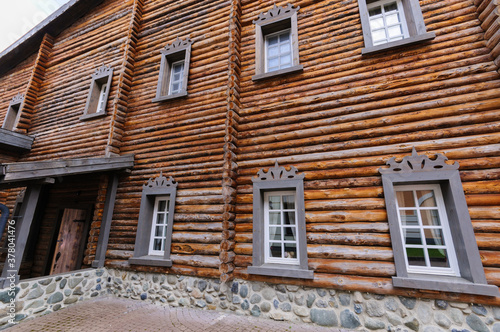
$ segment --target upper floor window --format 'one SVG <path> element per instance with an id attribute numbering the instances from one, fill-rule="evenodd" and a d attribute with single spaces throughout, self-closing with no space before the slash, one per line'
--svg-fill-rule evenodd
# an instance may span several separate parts
<path id="1" fill-rule="evenodd" d="M 177 185 L 171 176 L 168 180 L 165 176 L 161 174 L 157 178 L 151 179 L 143 187 L 134 251 L 133 257 L 129 258 L 130 264 L 161 266 L 169 267 L 173 264 L 170 258 L 171 241 L 173 229 L 173 217 L 175 209 L 175 202 Z"/>
<path id="2" fill-rule="evenodd" d="M 294 166 L 288 171 L 277 163 L 266 172 L 259 170 L 257 177 L 252 178 L 253 184 L 253 256 L 252 266 L 248 266 L 248 272 L 252 274 L 287 277 L 313 279 L 313 271 L 308 269 L 307 246 L 305 224 L 305 211 L 303 182 L 304 174 L 296 174 L 297 170 Z"/>
<path id="3" fill-rule="evenodd" d="M 255 25 L 255 74 L 251 79 L 258 80 L 284 74 L 302 71 L 304 67 L 299 64 L 297 14 L 300 7 L 294 8 L 290 3 L 286 8 L 274 5 L 269 11 L 260 14 L 257 20 L 252 21 Z"/>
<path id="4" fill-rule="evenodd" d="M 97 69 L 93 75 L 88 96 L 83 116 L 79 119 L 83 120 L 97 117 L 102 116 L 106 114 L 106 107 L 108 99 L 110 89 L 112 81 L 113 69 L 108 66 L 104 65 Z"/>
<path id="5" fill-rule="evenodd" d="M 165 48 L 161 50 L 161 57 L 159 77 L 157 85 L 156 96 L 153 100 L 153 102 L 157 102 L 180 97 L 187 96 L 187 87 L 191 49 L 192 41 L 188 38 L 180 41 L 178 37 L 172 44 L 168 44 Z"/>
<path id="6" fill-rule="evenodd" d="M 380 1 L 368 4 L 368 9 L 371 33 L 373 42 L 373 45 L 378 45 L 401 39 L 408 38 L 408 31 L 401 0 L 394 1 L 390 0 L 383 1 Z"/>
<path id="7" fill-rule="evenodd" d="M 19 120 L 20 114 L 20 110 L 21 110 L 24 99 L 24 95 L 19 93 L 15 96 L 14 96 L 9 105 L 2 127 L 3 128 L 11 131 L 15 129 Z"/>
<path id="8" fill-rule="evenodd" d="M 406 156 L 398 163 L 393 156 L 387 163 L 390 168 L 379 168 L 381 174 L 396 271 L 393 281 L 393 286 L 410 288 L 494 296 L 500 296 L 498 288 L 487 283 L 465 198 L 458 170 L 458 162 L 451 165 L 446 163 L 447 158 L 439 153 L 433 161 L 425 155 L 420 155 L 413 149 L 411 156 Z"/>
<path id="9" fill-rule="evenodd" d="M 362 51 L 363 54 L 375 52 L 391 48 L 432 39 L 436 36 L 434 32 L 427 32 L 418 0 L 358 0 L 365 47 Z"/>

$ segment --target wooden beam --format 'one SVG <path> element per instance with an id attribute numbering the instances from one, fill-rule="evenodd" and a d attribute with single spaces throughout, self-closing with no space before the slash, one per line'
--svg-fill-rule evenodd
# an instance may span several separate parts
<path id="1" fill-rule="evenodd" d="M 18 133 L 2 128 L 0 128 L 0 147 L 10 151 L 25 152 L 31 150 L 32 144 L 34 140 L 34 137 L 29 136 Z"/>
<path id="2" fill-rule="evenodd" d="M 131 168 L 134 164 L 134 155 L 126 155 L 124 156 L 96 158 L 72 159 L 49 161 L 25 162 L 19 163 L 5 164 L 6 169 L 4 177 L 0 184 L 7 183 L 32 180 L 50 177 L 55 177 L 98 172 L 121 170 Z"/>
<path id="3" fill-rule="evenodd" d="M 95 259 L 92 263 L 92 267 L 103 267 L 104 265 L 109 236 L 113 214 L 117 190 L 118 182 L 118 176 L 114 173 L 109 180 L 106 195 L 106 199 L 104 208 L 96 251 Z"/>
<path id="4" fill-rule="evenodd" d="M 15 250 L 15 260 L 12 264 L 5 262 L 0 280 L 0 288 L 8 276 L 14 274 L 16 275 L 16 281 L 19 281 L 19 271 L 24 253 L 29 234 L 36 210 L 42 189 L 42 185 L 34 185 L 27 188 L 21 209 L 20 214 L 22 217 L 15 227 L 15 241 L 16 245 Z"/>

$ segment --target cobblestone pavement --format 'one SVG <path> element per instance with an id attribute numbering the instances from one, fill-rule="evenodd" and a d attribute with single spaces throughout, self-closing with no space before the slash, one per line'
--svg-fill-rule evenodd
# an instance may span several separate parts
<path id="1" fill-rule="evenodd" d="M 6 330 L 7 331 L 76 331 L 80 332 L 115 331 L 119 332 L 130 331 L 191 331 L 195 332 L 206 331 L 228 332 L 259 331 L 267 331 L 271 332 L 286 331 L 305 332 L 309 331 L 320 332 L 324 331 L 335 332 L 348 332 L 348 330 L 322 327 L 312 324 L 279 321 L 249 316 L 242 316 L 230 313 L 198 309 L 174 308 L 150 304 L 143 301 L 108 297 L 78 303 L 41 317 L 24 321 Z"/>

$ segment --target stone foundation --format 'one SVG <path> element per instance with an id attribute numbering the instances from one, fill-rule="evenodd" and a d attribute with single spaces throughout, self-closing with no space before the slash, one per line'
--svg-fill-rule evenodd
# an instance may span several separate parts
<path id="1" fill-rule="evenodd" d="M 280 285 L 238 280 L 222 285 L 218 279 L 133 272 L 108 269 L 78 271 L 71 274 L 35 279 L 22 282 L 17 286 L 16 322 L 29 317 L 34 317 L 58 310 L 66 305 L 93 297 L 109 294 L 120 297 L 142 300 L 161 305 L 178 306 L 231 312 L 278 320 L 298 321 L 361 331 L 411 331 L 434 332 L 440 331 L 465 332 L 500 332 L 500 308 L 440 300 L 419 299 L 354 292 L 337 291 L 330 289 L 314 288 L 286 285 Z M 8 311 L 0 311 L 0 326 L 8 324 Z M 6 291 L 0 291 L 0 300 L 5 304 Z"/>
<path id="2" fill-rule="evenodd" d="M 0 290 L 0 329 L 10 326 L 9 321 L 18 322 L 26 318 L 31 318 L 43 315 L 60 309 L 70 304 L 106 294 L 106 289 L 108 274 L 106 269 L 88 269 L 69 273 L 31 279 L 19 282 L 13 291 L 9 288 Z M 11 304 L 11 295 L 16 294 L 14 303 L 15 307 Z"/>

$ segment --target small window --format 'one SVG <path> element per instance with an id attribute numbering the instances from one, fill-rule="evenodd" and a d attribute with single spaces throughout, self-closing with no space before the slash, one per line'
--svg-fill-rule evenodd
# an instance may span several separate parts
<path id="1" fill-rule="evenodd" d="M 248 267 L 248 272 L 252 274 L 298 278 L 313 279 L 313 271 L 308 270 L 307 247 L 305 225 L 305 214 L 303 180 L 304 174 L 296 174 L 297 170 L 294 166 L 288 171 L 276 163 L 275 167 L 271 167 L 267 173 L 260 169 L 257 177 L 253 178 L 253 265 Z"/>
<path id="2" fill-rule="evenodd" d="M 91 85 L 84 112 L 84 115 L 79 119 L 84 120 L 89 119 L 106 115 L 106 107 L 108 99 L 110 87 L 112 81 L 113 69 L 104 65 L 96 70 L 92 77 Z"/>
<path id="3" fill-rule="evenodd" d="M 149 252 L 150 255 L 163 255 L 165 250 L 165 246 L 167 230 L 168 226 L 168 219 L 170 196 L 159 196 L 154 199 L 155 201 L 152 222 L 150 243 Z"/>
<path id="4" fill-rule="evenodd" d="M 409 37 L 406 23 L 401 1 L 386 0 L 368 4 L 368 9 L 371 33 L 372 37 L 373 45 L 378 45 L 402 39 Z"/>
<path id="5" fill-rule="evenodd" d="M 189 70 L 190 57 L 192 41 L 188 38 L 180 41 L 178 37 L 172 44 L 168 44 L 165 48 L 161 50 L 161 57 L 159 77 L 156 92 L 156 96 L 153 100 L 153 102 L 159 102 L 165 100 L 187 96 L 187 86 Z"/>
<path id="6" fill-rule="evenodd" d="M 19 93 L 11 100 L 3 123 L 2 128 L 13 131 L 16 127 L 19 120 L 20 114 L 20 110 L 21 110 L 24 99 L 24 95 Z"/>
<path id="7" fill-rule="evenodd" d="M 170 256 L 171 240 L 173 229 L 173 216 L 175 209 L 175 201 L 177 184 L 172 177 L 168 179 L 161 174 L 157 178 L 151 179 L 143 187 L 134 251 L 133 257 L 129 258 L 129 264 L 171 267 L 172 263 Z"/>
<path id="8" fill-rule="evenodd" d="M 284 8 L 276 5 L 267 12 L 260 14 L 258 19 L 253 21 L 256 27 L 255 43 L 255 75 L 252 77 L 253 81 L 262 79 L 290 73 L 299 72 L 303 70 L 303 66 L 299 64 L 298 39 L 297 12 L 300 7 L 295 8 L 289 4 Z"/>
<path id="9" fill-rule="evenodd" d="M 434 161 L 424 155 L 420 155 L 413 149 L 411 156 L 405 156 L 400 163 L 392 157 L 387 163 L 390 167 L 378 169 L 381 174 L 396 271 L 393 281 L 394 287 L 400 287 L 492 296 L 500 296 L 497 286 L 488 285 L 486 279 L 460 179 L 457 162 L 451 165 L 446 163 L 447 158 L 439 153 Z"/>
<path id="10" fill-rule="evenodd" d="M 365 54 L 375 52 L 391 48 L 427 40 L 435 38 L 435 33 L 431 32 L 427 32 L 418 0 L 382 0 L 378 1 L 362 0 L 358 1 L 359 6 L 365 46 L 361 53 Z"/>

